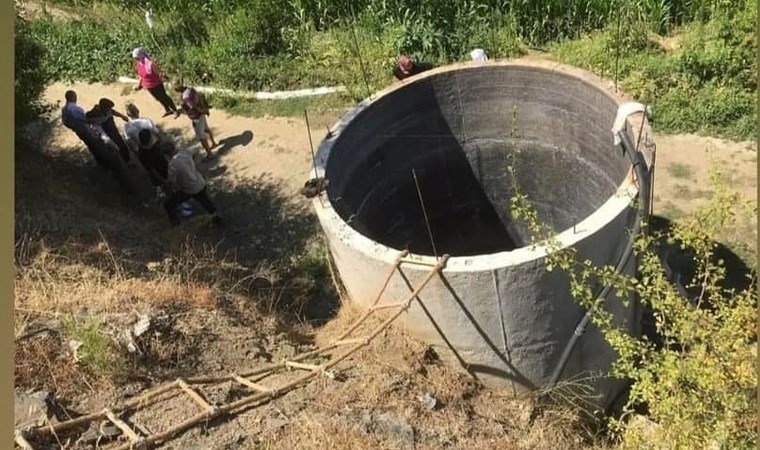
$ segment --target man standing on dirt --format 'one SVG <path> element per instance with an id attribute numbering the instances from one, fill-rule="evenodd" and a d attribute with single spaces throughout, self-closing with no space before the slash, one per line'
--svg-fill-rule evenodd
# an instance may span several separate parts
<path id="1" fill-rule="evenodd" d="M 98 104 L 93 107 L 86 115 L 89 121 L 100 126 L 106 135 L 117 147 L 123 160 L 128 163 L 131 160 L 128 147 L 121 134 L 115 124 L 114 117 L 118 117 L 127 122 L 129 118 L 113 109 L 114 105 L 113 101 L 107 98 L 101 98 Z"/>
<path id="2" fill-rule="evenodd" d="M 188 199 L 192 198 L 199 202 L 212 217 L 212 224 L 216 226 L 222 226 L 222 220 L 208 195 L 208 190 L 206 181 L 198 171 L 195 165 L 192 147 L 183 147 L 172 159 L 168 167 L 167 187 L 171 194 L 164 205 L 172 225 L 177 227 L 180 223 L 177 207 Z"/>
<path id="3" fill-rule="evenodd" d="M 72 90 L 68 90 L 65 94 L 66 103 L 62 110 L 62 121 L 63 125 L 72 130 L 86 146 L 98 164 L 109 169 L 113 169 L 109 156 L 109 152 L 105 144 L 92 132 L 84 109 L 77 105 L 77 96 L 76 92 Z"/>
<path id="4" fill-rule="evenodd" d="M 195 134 L 198 139 L 201 143 L 206 152 L 206 159 L 210 159 L 212 155 L 211 149 L 217 146 L 212 133 L 206 121 L 206 116 L 210 115 L 210 111 L 204 96 L 193 88 L 178 84 L 175 90 L 181 93 L 182 99 L 181 108 L 181 112 L 185 113 L 191 120 Z M 210 138 L 211 145 L 208 144 L 207 136 Z M 178 110 L 177 115 L 181 114 Z"/>

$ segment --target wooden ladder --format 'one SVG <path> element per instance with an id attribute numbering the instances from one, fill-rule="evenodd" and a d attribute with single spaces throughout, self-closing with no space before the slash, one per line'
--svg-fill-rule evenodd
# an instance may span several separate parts
<path id="1" fill-rule="evenodd" d="M 198 377 L 176 380 L 148 390 L 120 405 L 55 424 L 48 424 L 23 430 L 15 429 L 15 440 L 18 446 L 25 450 L 36 450 L 29 441 L 47 438 L 62 432 L 87 426 L 96 421 L 108 420 L 121 430 L 128 442 L 113 448 L 121 450 L 146 448 L 167 442 L 177 435 L 202 423 L 227 415 L 234 415 L 248 408 L 261 405 L 298 387 L 319 376 L 325 376 L 334 380 L 333 368 L 370 343 L 408 309 L 419 294 L 445 266 L 449 256 L 445 254 L 433 264 L 407 259 L 408 251 L 404 250 L 395 261 L 376 297 L 365 313 L 344 332 L 326 346 L 298 355 L 288 360 L 240 373 L 231 372 L 227 375 Z M 185 395 L 200 408 L 200 412 L 173 427 L 154 434 L 145 434 L 131 428 L 120 416 L 138 411 L 159 403 L 158 398 L 173 392 L 178 392 Z M 402 263 L 426 265 L 431 268 L 421 283 L 414 288 L 410 287 L 411 293 L 403 302 L 379 303 L 395 272 L 400 269 Z M 222 405 L 213 405 L 207 401 L 199 386 L 206 385 L 216 385 L 225 382 L 235 382 L 251 393 L 242 398 Z M 278 386 L 269 386 L 259 383 L 262 379 L 284 371 L 304 371 L 305 373 L 290 381 Z M 355 336 L 355 332 L 376 312 L 392 310 L 389 316 L 380 324 L 366 334 Z M 321 364 L 308 364 L 306 360 L 327 356 L 336 353 L 332 359 Z M 340 353 L 335 351 L 344 348 L 348 349 Z"/>

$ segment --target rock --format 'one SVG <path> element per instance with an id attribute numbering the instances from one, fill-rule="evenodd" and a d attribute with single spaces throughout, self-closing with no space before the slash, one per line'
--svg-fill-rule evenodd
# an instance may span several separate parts
<path id="1" fill-rule="evenodd" d="M 282 417 L 271 418 L 266 420 L 264 424 L 264 428 L 268 431 L 272 432 L 284 427 L 289 423 L 289 420 Z"/>
<path id="2" fill-rule="evenodd" d="M 80 360 L 78 352 L 79 348 L 81 348 L 83 344 L 81 341 L 75 340 L 69 340 L 68 345 L 73 355 L 73 359 L 75 363 L 79 361 Z"/>
<path id="3" fill-rule="evenodd" d="M 294 357 L 297 353 L 297 347 L 291 344 L 287 343 L 280 346 L 279 351 L 284 357 L 289 358 Z"/>
<path id="4" fill-rule="evenodd" d="M 389 413 L 381 413 L 374 418 L 374 422 L 377 428 L 393 435 L 396 439 L 402 443 L 404 448 L 414 448 L 415 436 L 413 427 L 404 419 Z"/>
<path id="5" fill-rule="evenodd" d="M 104 421 L 99 424 L 95 423 L 92 423 L 89 429 L 81 435 L 78 441 L 84 444 L 93 444 L 100 440 L 110 440 L 116 438 L 122 434 L 121 430 L 110 422 Z"/>
<path id="6" fill-rule="evenodd" d="M 19 393 L 15 393 L 14 400 L 14 427 L 24 429 L 37 426 L 44 425 L 49 416 L 49 407 L 48 403 L 49 395 L 48 391 L 39 391 L 33 394 Z"/>
<path id="7" fill-rule="evenodd" d="M 151 317 L 147 315 L 140 315 L 138 320 L 133 327 L 132 332 L 135 337 L 139 337 L 150 329 L 151 325 Z"/>
<path id="8" fill-rule="evenodd" d="M 418 399 L 423 405 L 426 409 L 430 410 L 434 410 L 438 404 L 438 400 L 434 397 L 429 392 L 425 392 L 424 394 L 417 397 Z"/>

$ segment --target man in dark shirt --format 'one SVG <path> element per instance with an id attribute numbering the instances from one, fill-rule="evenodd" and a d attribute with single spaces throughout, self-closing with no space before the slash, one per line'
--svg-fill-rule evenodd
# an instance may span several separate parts
<path id="1" fill-rule="evenodd" d="M 86 146 L 91 153 L 98 164 L 110 170 L 114 170 L 116 165 L 111 157 L 111 153 L 101 139 L 93 133 L 89 125 L 84 109 L 77 105 L 77 96 L 74 91 L 68 90 L 65 94 L 66 103 L 62 110 L 62 121 L 63 125 L 72 130 Z"/>
<path id="2" fill-rule="evenodd" d="M 87 120 L 93 123 L 100 125 L 103 131 L 118 148 L 122 159 L 126 162 L 130 161 L 129 149 L 121 134 L 115 124 L 114 117 L 118 117 L 126 122 L 130 121 L 128 117 L 114 110 L 114 104 L 110 99 L 102 98 L 90 111 L 86 113 Z"/>
<path id="3" fill-rule="evenodd" d="M 152 133 L 149 129 L 144 129 L 139 132 L 139 142 L 138 159 L 148 173 L 155 186 L 163 188 L 166 184 L 168 177 L 168 161 L 164 155 L 165 151 L 164 147 L 167 143 L 157 140 L 152 139 Z"/>

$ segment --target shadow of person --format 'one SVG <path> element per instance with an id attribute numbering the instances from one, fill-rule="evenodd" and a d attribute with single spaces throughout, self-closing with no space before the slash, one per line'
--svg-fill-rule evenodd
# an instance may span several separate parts
<path id="1" fill-rule="evenodd" d="M 250 130 L 246 130 L 238 135 L 234 136 L 227 137 L 218 141 L 219 146 L 216 152 L 217 156 L 223 156 L 228 153 L 234 148 L 238 146 L 246 146 L 251 142 L 253 138 L 253 134 Z"/>

